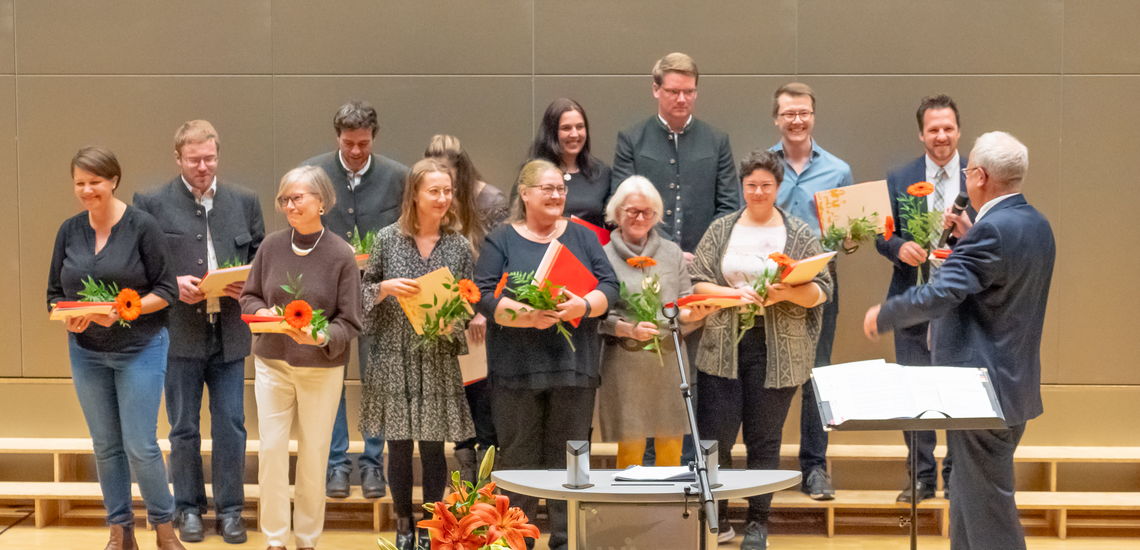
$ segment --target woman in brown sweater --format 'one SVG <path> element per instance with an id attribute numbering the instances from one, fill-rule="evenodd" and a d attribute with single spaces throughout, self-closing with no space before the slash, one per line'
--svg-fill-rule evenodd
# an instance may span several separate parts
<path id="1" fill-rule="evenodd" d="M 305 300 L 313 310 L 323 310 L 329 326 L 314 337 L 309 330 L 288 329 L 285 334 L 260 334 L 253 344 L 256 375 L 255 392 L 258 408 L 260 447 L 259 456 L 260 524 L 271 549 L 285 548 L 290 528 L 289 463 L 289 438 L 295 414 L 299 423 L 293 526 L 297 549 L 315 548 L 323 528 L 325 505 L 325 469 L 350 343 L 361 330 L 361 282 L 352 249 L 343 239 L 325 229 L 320 216 L 335 204 L 335 195 L 328 177 L 320 167 L 307 166 L 293 169 L 282 178 L 277 195 L 277 208 L 286 215 L 290 228 L 268 235 L 256 254 L 240 301 L 245 314 L 272 315 L 272 306 L 286 306 L 294 300 Z"/>

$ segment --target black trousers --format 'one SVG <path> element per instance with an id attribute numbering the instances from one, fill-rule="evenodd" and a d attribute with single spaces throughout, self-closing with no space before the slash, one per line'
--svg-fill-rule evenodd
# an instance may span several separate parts
<path id="1" fill-rule="evenodd" d="M 954 495 L 950 502 L 950 534 L 951 550 L 1024 550 L 1026 546 L 1024 532 L 1019 517 L 1014 497 L 1015 482 L 1013 456 L 1026 427 L 1024 423 L 1005 430 L 956 430 L 947 432 L 949 450 L 954 454 L 955 461 L 951 476 Z"/>
<path id="2" fill-rule="evenodd" d="M 490 379 L 488 378 L 465 386 L 465 395 L 472 415 L 476 436 L 472 438 L 456 443 L 455 449 L 475 449 L 477 444 L 480 449 L 485 450 L 492 446 L 497 446 L 497 439 L 492 410 L 492 396 Z"/>
<path id="3" fill-rule="evenodd" d="M 762 325 L 747 332 L 739 344 L 737 378 L 733 379 L 699 373 L 698 391 L 700 395 L 697 414 L 698 428 L 703 439 L 714 439 L 718 441 L 719 468 L 732 468 L 732 447 L 742 426 L 747 455 L 747 469 L 779 469 L 783 427 L 793 398 L 798 387 L 776 388 L 764 388 L 764 382 L 767 366 L 767 350 L 764 329 Z M 767 523 L 773 495 L 768 494 L 749 498 L 748 522 Z M 721 500 L 719 517 L 727 517 L 727 500 Z"/>
<path id="4" fill-rule="evenodd" d="M 413 457 L 414 440 L 388 440 L 388 486 L 391 490 L 395 512 L 399 518 L 411 518 L 413 513 L 412 490 L 414 484 Z M 433 503 L 442 499 L 447 483 L 447 467 L 443 441 L 419 441 L 424 501 Z M 430 519 L 431 515 L 423 512 L 424 519 Z"/>
<path id="5" fill-rule="evenodd" d="M 566 441 L 571 440 L 588 440 L 593 416 L 596 388 L 574 387 L 560 387 L 537 390 L 505 388 L 496 385 L 492 391 L 492 406 L 501 449 L 496 459 L 496 469 L 509 470 L 566 469 Z M 556 550 L 567 548 L 567 502 L 547 499 L 547 508 L 550 520 L 549 549 Z M 532 521 L 537 515 L 538 498 L 505 491 L 513 506 L 518 506 Z"/>
<path id="6" fill-rule="evenodd" d="M 805 479 L 814 469 L 826 469 L 826 455 L 828 443 L 828 433 L 824 430 L 816 402 L 814 387 L 810 379 L 802 385 L 800 433 L 800 449 L 799 458 L 801 471 Z M 823 316 L 820 335 L 817 343 L 814 367 L 830 365 L 839 309 L 838 282 L 835 261 L 828 264 L 833 283 L 833 298 L 823 305 Z"/>

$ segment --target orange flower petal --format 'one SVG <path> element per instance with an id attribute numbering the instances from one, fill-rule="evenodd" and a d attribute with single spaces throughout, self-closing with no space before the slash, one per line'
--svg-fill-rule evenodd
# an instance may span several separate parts
<path id="1" fill-rule="evenodd" d="M 907 189 L 907 193 L 916 197 L 924 197 L 932 193 L 934 189 L 932 184 L 928 182 L 922 181 L 910 185 Z"/>
<path id="2" fill-rule="evenodd" d="M 132 321 L 138 318 L 141 313 L 141 300 L 137 292 L 132 289 L 123 288 L 115 299 L 115 308 L 122 319 L 126 321 Z"/>
<path id="3" fill-rule="evenodd" d="M 481 297 L 481 294 L 477 286 L 470 279 L 461 279 L 458 284 L 459 292 L 462 297 L 470 303 L 475 303 L 479 301 Z"/>
<path id="4" fill-rule="evenodd" d="M 494 292 L 494 298 L 499 299 L 502 293 L 506 286 L 508 278 L 508 273 L 504 272 Z"/>
<path id="5" fill-rule="evenodd" d="M 284 315 L 286 323 L 291 327 L 299 330 L 305 328 L 311 322 L 313 313 L 311 307 L 306 301 L 300 300 L 294 300 L 284 309 Z"/>

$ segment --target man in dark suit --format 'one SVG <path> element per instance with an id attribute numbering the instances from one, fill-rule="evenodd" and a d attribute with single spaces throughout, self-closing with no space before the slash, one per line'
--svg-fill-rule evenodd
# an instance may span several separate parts
<path id="1" fill-rule="evenodd" d="M 308 159 L 302 164 L 320 166 L 328 175 L 336 193 L 336 205 L 321 217 L 326 228 L 349 241 L 357 232 L 362 236 L 391 224 L 399 219 L 407 170 L 405 166 L 386 157 L 373 153 L 373 147 L 378 128 L 377 114 L 374 108 L 362 101 L 353 101 L 340 107 L 334 117 L 334 128 L 337 139 L 338 150 Z M 347 455 L 349 436 L 344 389 L 333 429 L 326 483 L 326 495 L 333 498 L 346 498 L 349 494 L 349 476 L 353 467 Z M 364 437 L 365 448 L 358 460 L 363 496 L 369 499 L 384 497 L 386 489 L 383 460 L 384 436 L 376 437 Z M 361 380 L 367 383 L 366 377 L 371 337 L 362 334 L 356 339 Z"/>
<path id="2" fill-rule="evenodd" d="M 901 294 L 916 284 L 919 268 L 929 275 L 926 251 L 906 235 L 899 210 L 899 197 L 906 197 L 908 186 L 921 181 L 931 182 L 936 188 L 930 196 L 920 199 L 927 211 L 945 211 L 966 188 L 961 183 L 961 170 L 966 167 L 966 160 L 960 157 L 957 147 L 960 136 L 958 107 L 947 94 L 924 97 L 917 112 L 921 140 L 925 148 L 925 154 L 906 165 L 890 172 L 887 179 L 891 205 L 891 215 L 896 222 L 894 233 L 876 238 L 876 250 L 895 264 L 887 298 Z M 931 362 L 927 341 L 927 321 L 895 330 L 896 363 L 909 366 L 930 366 Z M 917 445 L 917 490 L 919 502 L 935 495 L 937 463 L 933 454 L 936 443 L 935 431 L 921 431 L 916 433 Z M 951 461 L 949 455 L 943 463 L 943 482 L 949 482 Z M 909 485 L 896 499 L 901 502 L 910 502 L 913 497 Z M 911 452 L 911 432 L 905 432 L 904 439 Z M 947 497 L 949 485 L 944 485 Z M 908 460 L 908 474 L 911 464 Z"/>
<path id="3" fill-rule="evenodd" d="M 955 550 L 1001 549 L 1006 550 L 1025 549 L 1025 541 L 1014 498 L 1013 456 L 1028 421 L 1043 413 L 1040 391 L 1040 344 L 1056 250 L 1049 222 L 1021 196 L 1022 181 L 1028 165 L 1028 152 L 1024 145 L 1005 132 L 990 132 L 978 138 L 964 173 L 971 204 L 979 211 L 973 224 L 966 215 L 952 218 L 959 241 L 929 284 L 913 288 L 867 311 L 863 330 L 872 341 L 881 333 L 931 320 L 932 361 L 940 365 L 987 368 L 1008 428 L 1001 430 L 964 430 L 947 432 L 948 447 L 953 456 L 951 516 L 951 548 Z"/>
<path id="4" fill-rule="evenodd" d="M 166 405 L 171 428 L 169 457 L 176 503 L 175 521 L 185 542 L 200 542 L 205 535 L 201 516 L 208 510 L 201 454 L 200 413 L 204 385 L 209 391 L 212 446 L 212 487 L 218 530 L 227 544 L 245 543 L 247 536 L 241 517 L 244 504 L 244 471 L 247 433 L 244 424 L 244 362 L 251 350 L 251 333 L 240 317 L 241 311 L 237 301 L 245 282 L 233 283 L 225 288 L 225 296 L 205 296 L 196 286 L 207 272 L 227 263 L 250 264 L 265 234 L 260 204 L 255 193 L 229 182 L 219 183 L 216 177 L 219 143 L 216 131 L 206 120 L 193 120 L 179 127 L 175 137 L 175 160 L 182 172 L 170 182 L 134 196 L 134 206 L 154 216 L 165 231 L 175 265 L 180 295 L 170 314 L 170 343 L 165 384 Z"/>

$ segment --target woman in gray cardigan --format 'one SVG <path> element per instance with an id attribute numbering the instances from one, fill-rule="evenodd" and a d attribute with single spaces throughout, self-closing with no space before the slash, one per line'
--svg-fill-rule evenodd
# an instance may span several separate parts
<path id="1" fill-rule="evenodd" d="M 731 449 L 742 423 L 748 469 L 778 469 L 783 424 L 796 389 L 809 378 L 822 318 L 822 305 L 830 298 L 831 278 L 825 269 L 810 282 L 796 286 L 780 284 L 768 286 L 765 302 L 750 285 L 764 271 L 768 254 L 782 252 L 795 261 L 824 252 L 819 242 L 804 222 L 786 214 L 773 205 L 783 174 L 783 164 L 775 153 L 758 149 L 740 162 L 746 208 L 714 221 L 698 244 L 692 268 L 695 294 L 742 294 L 764 308 L 752 328 L 739 335 L 740 308 L 733 308 L 714 313 L 706 321 L 697 356 L 698 378 L 698 427 L 704 439 L 717 439 L 720 451 L 719 462 L 722 467 L 731 467 Z M 749 498 L 748 523 L 741 550 L 765 549 L 771 495 Z M 727 501 L 721 501 L 721 518 L 727 513 Z"/>
<path id="2" fill-rule="evenodd" d="M 602 440 L 618 442 L 618 469 L 641 464 L 648 436 L 654 438 L 658 466 L 680 466 L 683 435 L 689 431 L 684 403 L 679 394 L 680 378 L 675 347 L 665 331 L 659 331 L 656 323 L 635 321 L 625 300 L 620 300 L 599 328 L 604 335 L 599 403 L 599 416 Z M 664 239 L 653 229 L 661 219 L 662 199 L 653 184 L 643 176 L 631 176 L 620 185 L 606 207 L 606 220 L 618 226 L 604 250 L 619 280 L 632 293 L 642 292 L 643 281 L 654 275 L 658 276 L 661 300 L 666 304 L 691 293 L 691 281 L 683 253 L 677 244 Z M 688 333 L 707 315 L 719 308 L 714 306 L 696 306 L 681 310 L 680 319 L 682 331 Z M 656 265 L 636 269 L 628 260 L 639 257 L 652 258 Z M 660 352 L 643 349 L 655 336 L 662 336 Z"/>

